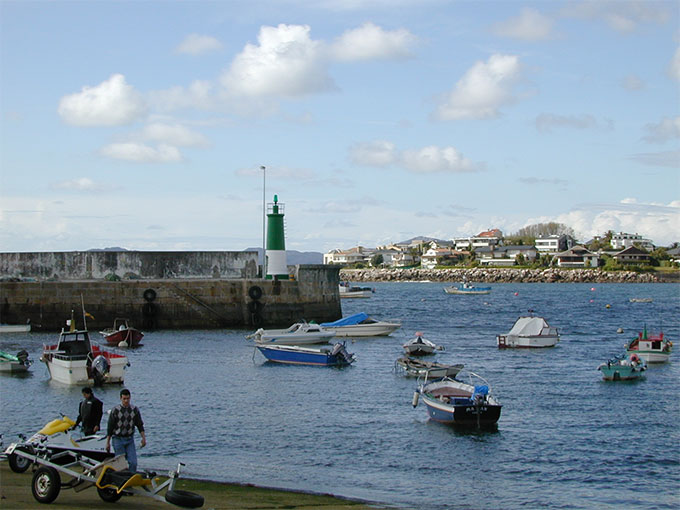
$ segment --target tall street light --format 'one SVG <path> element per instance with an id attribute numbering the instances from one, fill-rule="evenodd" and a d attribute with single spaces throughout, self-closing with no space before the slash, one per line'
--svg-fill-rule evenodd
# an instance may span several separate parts
<path id="1" fill-rule="evenodd" d="M 262 256 L 262 279 L 266 278 L 266 266 L 265 268 L 266 260 L 265 232 L 266 214 L 265 192 L 266 184 L 266 166 L 260 166 L 260 168 L 263 172 L 263 209 L 262 232 L 262 249 L 263 247 Z"/>

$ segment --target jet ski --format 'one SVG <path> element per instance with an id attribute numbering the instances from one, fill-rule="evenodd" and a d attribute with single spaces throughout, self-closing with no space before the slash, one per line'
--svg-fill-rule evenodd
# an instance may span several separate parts
<path id="1" fill-rule="evenodd" d="M 40 457 L 58 465 L 66 465 L 71 463 L 79 457 L 85 457 L 97 462 L 103 461 L 114 457 L 114 453 L 106 451 L 106 435 L 96 435 L 78 437 L 71 429 L 75 426 L 75 422 L 63 414 L 62 417 L 51 421 L 28 439 L 20 434 L 21 442 L 13 443 L 5 450 L 10 468 L 16 473 L 23 473 L 31 466 L 31 457 Z"/>

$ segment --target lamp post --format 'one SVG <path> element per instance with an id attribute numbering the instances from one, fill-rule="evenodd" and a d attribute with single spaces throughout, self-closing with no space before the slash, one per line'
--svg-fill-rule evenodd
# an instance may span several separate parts
<path id="1" fill-rule="evenodd" d="M 262 165 L 260 168 L 263 172 L 263 209 L 262 232 L 262 258 L 263 256 L 262 265 L 262 279 L 266 278 L 266 256 L 265 233 L 266 211 L 265 195 L 266 183 L 266 167 Z"/>

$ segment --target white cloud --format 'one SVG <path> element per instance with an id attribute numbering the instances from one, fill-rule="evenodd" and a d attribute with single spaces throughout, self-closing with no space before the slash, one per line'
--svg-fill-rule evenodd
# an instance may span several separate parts
<path id="1" fill-rule="evenodd" d="M 669 66 L 668 73 L 671 78 L 676 81 L 680 82 L 680 47 L 676 49 L 676 50 Z"/>
<path id="2" fill-rule="evenodd" d="M 586 0 L 581 2 L 568 4 L 561 12 L 564 16 L 590 20 L 602 20 L 611 28 L 622 33 L 629 33 L 635 31 L 641 24 L 662 24 L 668 21 L 670 14 L 663 2 L 651 2 L 643 0 L 611 1 L 593 0 Z M 672 6 L 672 1 L 667 3 Z"/>
<path id="3" fill-rule="evenodd" d="M 676 117 L 674 118 L 665 118 L 656 124 L 646 124 L 645 129 L 648 133 L 643 139 L 649 142 L 655 142 L 662 143 L 673 139 L 680 138 L 680 117 Z"/>
<path id="4" fill-rule="evenodd" d="M 541 132 L 550 132 L 555 128 L 564 128 L 585 129 L 598 127 L 598 122 L 593 116 L 586 114 L 579 116 L 564 116 L 555 114 L 541 113 L 535 120 L 536 129 Z"/>
<path id="5" fill-rule="evenodd" d="M 121 74 L 114 74 L 109 79 L 94 87 L 84 86 L 80 92 L 62 97 L 59 103 L 58 112 L 64 121 L 70 124 L 82 126 L 110 126 L 128 124 L 133 122 L 146 114 L 146 106 L 140 93 L 126 83 L 125 77 Z"/>
<path id="6" fill-rule="evenodd" d="M 485 62 L 477 61 L 457 83 L 446 99 L 436 110 L 435 116 L 441 120 L 478 119 L 493 118 L 499 116 L 499 108 L 516 100 L 512 93 L 513 86 L 520 79 L 521 68 L 518 56 L 494 54 Z"/>
<path id="7" fill-rule="evenodd" d="M 643 165 L 676 168 L 680 168 L 680 150 L 673 151 L 669 151 L 654 153 L 642 153 L 629 156 L 629 159 Z"/>
<path id="8" fill-rule="evenodd" d="M 521 12 L 519 16 L 511 18 L 503 22 L 495 24 L 492 28 L 493 33 L 500 36 L 518 39 L 526 41 L 538 41 L 552 38 L 553 20 L 533 8 L 524 8 Z"/>
<path id="9" fill-rule="evenodd" d="M 327 72 L 327 64 L 322 43 L 310 39 L 310 26 L 281 24 L 276 27 L 262 26 L 258 36 L 258 45 L 247 44 L 241 53 L 236 56 L 229 69 L 221 76 L 221 82 L 228 92 L 236 95 L 252 97 L 265 96 L 274 96 L 295 97 L 325 91 L 333 88 L 333 83 Z"/>
<path id="10" fill-rule="evenodd" d="M 638 76 L 634 74 L 630 74 L 625 77 L 622 82 L 622 85 L 626 90 L 635 91 L 644 89 L 645 85 L 642 79 Z"/>
<path id="11" fill-rule="evenodd" d="M 213 37 L 199 34 L 190 34 L 180 43 L 176 49 L 176 53 L 197 55 L 221 49 L 222 45 L 220 41 Z"/>
<path id="12" fill-rule="evenodd" d="M 360 27 L 344 32 L 331 47 L 331 53 L 334 58 L 345 61 L 351 61 L 377 59 L 402 58 L 411 56 L 411 48 L 418 39 L 406 29 L 387 31 L 372 23 L 368 22 Z"/>
<path id="13" fill-rule="evenodd" d="M 83 192 L 100 191 L 107 188 L 101 184 L 95 183 L 92 179 L 85 177 L 75 179 L 56 182 L 50 185 L 51 188 L 57 190 L 62 190 Z"/>
<path id="14" fill-rule="evenodd" d="M 389 166 L 395 162 L 397 158 L 396 147 L 392 142 L 384 141 L 371 141 L 373 142 L 360 143 L 353 146 L 350 150 L 350 158 L 353 163 L 360 165 L 379 167 Z"/>
<path id="15" fill-rule="evenodd" d="M 195 108 L 203 110 L 211 110 L 217 105 L 216 88 L 211 82 L 203 80 L 195 80 L 187 87 L 175 86 L 165 90 L 158 90 L 150 92 L 148 96 L 151 104 L 160 111 L 170 111 L 187 108 Z"/>
<path id="16" fill-rule="evenodd" d="M 124 143 L 114 143 L 106 146 L 101 149 L 101 154 L 112 159 L 118 159 L 131 162 L 144 163 L 167 163 L 178 162 L 182 160 L 181 154 L 177 148 L 173 146 L 165 144 L 160 144 L 155 148 L 141 143 L 133 142 L 128 142 Z"/>
<path id="17" fill-rule="evenodd" d="M 202 134 L 191 130 L 180 124 L 169 124 L 157 122 L 145 126 L 142 135 L 145 139 L 163 143 L 174 146 L 189 147 L 206 147 L 210 145 L 209 140 Z"/>
<path id="18" fill-rule="evenodd" d="M 460 153 L 453 147 L 445 147 L 430 146 L 417 150 L 409 150 L 403 151 L 401 158 L 401 162 L 406 169 L 419 173 L 446 172 L 472 172 L 476 171 L 480 168 Z"/>

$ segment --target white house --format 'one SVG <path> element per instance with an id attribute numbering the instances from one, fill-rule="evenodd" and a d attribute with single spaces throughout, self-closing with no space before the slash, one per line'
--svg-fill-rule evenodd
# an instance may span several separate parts
<path id="1" fill-rule="evenodd" d="M 402 251 L 392 256 L 392 267 L 407 267 L 416 265 L 419 262 L 418 257 L 407 251 Z"/>
<path id="2" fill-rule="evenodd" d="M 572 237 L 565 234 L 560 235 L 552 235 L 539 237 L 535 239 L 535 247 L 539 253 L 556 253 L 568 250 L 575 245 L 575 241 Z"/>
<path id="3" fill-rule="evenodd" d="M 645 239 L 640 235 L 636 233 L 634 234 L 620 232 L 612 235 L 611 242 L 612 247 L 616 250 L 622 250 L 632 246 L 635 244 L 644 249 L 650 251 L 654 251 L 654 246 L 650 239 Z"/>
<path id="4" fill-rule="evenodd" d="M 476 249 L 484 247 L 495 246 L 502 244 L 503 234 L 499 229 L 492 229 L 480 233 L 476 236 L 464 238 L 454 238 L 455 249 L 458 250 Z"/>
<path id="5" fill-rule="evenodd" d="M 554 255 L 553 260 L 556 261 L 558 267 L 570 267 L 574 268 L 593 267 L 598 267 L 599 263 L 599 256 L 596 254 L 591 252 L 581 245 L 576 245 L 570 249 Z"/>
<path id="6" fill-rule="evenodd" d="M 369 250 L 359 246 L 348 250 L 335 249 L 324 254 L 323 259 L 323 264 L 333 264 L 348 265 L 360 262 L 367 262 L 370 258 L 372 256 L 373 250 Z"/>
<path id="7" fill-rule="evenodd" d="M 476 250 L 477 257 L 481 265 L 510 266 L 515 265 L 516 257 L 521 254 L 527 262 L 531 262 L 535 260 L 537 256 L 537 251 L 534 246 L 524 245 L 511 245 L 509 246 L 497 246 L 483 247 Z"/>

